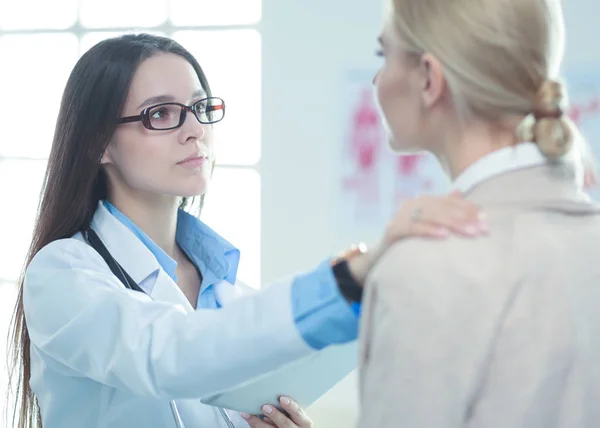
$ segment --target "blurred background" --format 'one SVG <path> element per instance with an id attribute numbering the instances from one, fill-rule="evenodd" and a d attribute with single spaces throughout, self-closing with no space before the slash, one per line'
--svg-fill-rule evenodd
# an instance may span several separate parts
<path id="1" fill-rule="evenodd" d="M 383 132 L 375 110 L 370 82 L 381 61 L 375 57 L 376 40 L 385 10 L 383 2 L 351 0 L 0 0 L 0 365 L 0 393 L 4 398 L 6 385 L 5 338 L 15 299 L 15 286 L 30 238 L 41 184 L 62 90 L 72 67 L 80 55 L 101 39 L 126 32 L 153 32 L 174 37 L 195 55 L 206 72 L 214 94 L 227 100 L 227 116 L 218 129 L 218 168 L 201 218 L 242 250 L 240 279 L 255 287 L 290 273 L 310 268 L 322 259 L 356 241 L 376 239 L 386 220 L 403 199 L 421 192 L 442 192 L 448 186 L 435 161 L 424 155 L 396 158 L 387 152 Z M 600 58 L 598 22 L 600 3 L 587 0 L 570 0 L 564 4 L 568 40 L 564 74 L 572 93 L 571 116 L 579 123 L 595 148 L 600 144 Z M 317 428 L 353 426 L 357 413 L 356 375 L 352 374 L 308 410 Z"/>

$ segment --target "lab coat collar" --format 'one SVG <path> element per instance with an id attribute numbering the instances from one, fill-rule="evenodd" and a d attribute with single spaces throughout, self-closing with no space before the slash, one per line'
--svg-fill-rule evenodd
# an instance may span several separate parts
<path id="1" fill-rule="evenodd" d="M 139 285 L 152 274 L 160 270 L 160 266 L 155 256 L 131 230 L 109 212 L 102 202 L 99 202 L 98 207 L 92 221 L 92 227 L 97 233 L 112 256 L 132 278 Z"/>
<path id="2" fill-rule="evenodd" d="M 141 288 L 155 300 L 181 304 L 188 311 L 194 310 L 185 296 L 172 278 L 162 269 L 156 257 L 134 232 L 109 212 L 101 201 L 92 221 L 92 226 L 108 250 L 121 266 Z M 195 264 L 206 273 L 215 276 L 214 288 L 217 299 L 222 304 L 243 294 L 243 288 L 231 286 L 237 284 L 237 271 L 240 255 L 240 251 L 190 214 L 180 211 L 178 219 L 177 240 Z M 147 280 L 151 276 L 155 277 L 154 281 Z M 208 281 L 214 279 L 205 277 L 204 282 Z"/>
<path id="3" fill-rule="evenodd" d="M 176 240 L 179 246 L 202 273 L 204 285 L 211 284 L 224 280 L 234 283 L 236 280 L 240 257 L 239 250 L 197 218 L 183 210 L 179 208 L 177 223 Z M 117 219 L 131 230 L 153 254 L 164 271 L 177 283 L 176 273 L 177 263 L 131 220 L 108 201 L 103 201 L 102 205 Z"/>

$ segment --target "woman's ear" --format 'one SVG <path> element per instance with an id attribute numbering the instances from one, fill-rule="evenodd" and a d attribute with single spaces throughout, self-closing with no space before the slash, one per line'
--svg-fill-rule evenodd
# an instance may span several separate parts
<path id="1" fill-rule="evenodd" d="M 421 67 L 421 79 L 422 85 L 421 90 L 423 107 L 430 108 L 442 99 L 446 90 L 446 82 L 442 65 L 434 56 L 426 53 L 422 55 L 420 69 Z"/>
<path id="2" fill-rule="evenodd" d="M 108 164 L 113 164 L 114 162 L 110 153 L 111 149 L 111 147 L 115 147 L 114 139 L 111 139 L 111 140 L 106 146 L 102 155 L 100 162 L 101 165 Z"/>
<path id="3" fill-rule="evenodd" d="M 105 150 L 101 158 L 100 163 L 102 165 L 107 164 L 111 164 L 113 163 L 107 148 Z"/>

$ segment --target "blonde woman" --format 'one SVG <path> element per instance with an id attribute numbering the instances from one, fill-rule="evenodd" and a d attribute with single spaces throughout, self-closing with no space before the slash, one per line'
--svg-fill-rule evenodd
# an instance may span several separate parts
<path id="1" fill-rule="evenodd" d="M 363 306 L 361 360 L 362 428 L 380 427 L 441 428 L 475 427 L 496 428 L 592 428 L 600 425 L 600 264 L 600 211 L 581 190 L 580 155 L 575 139 L 577 131 L 564 115 L 565 88 L 557 79 L 563 51 L 563 23 L 559 2 L 539 0 L 390 0 L 390 10 L 380 38 L 384 63 L 374 80 L 381 110 L 388 127 L 392 147 L 398 151 L 426 150 L 435 154 L 452 179 L 454 186 L 487 212 L 491 234 L 477 241 L 454 237 L 438 242 L 416 238 L 394 244 L 369 275 Z M 416 210 L 413 219 L 428 213 Z"/>

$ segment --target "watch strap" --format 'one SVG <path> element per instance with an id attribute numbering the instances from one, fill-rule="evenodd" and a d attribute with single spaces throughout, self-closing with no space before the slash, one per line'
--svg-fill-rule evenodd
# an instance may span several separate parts
<path id="1" fill-rule="evenodd" d="M 363 287 L 355 280 L 350 271 L 348 261 L 344 259 L 336 263 L 332 267 L 333 273 L 341 293 L 349 302 L 361 302 L 363 294 Z"/>

